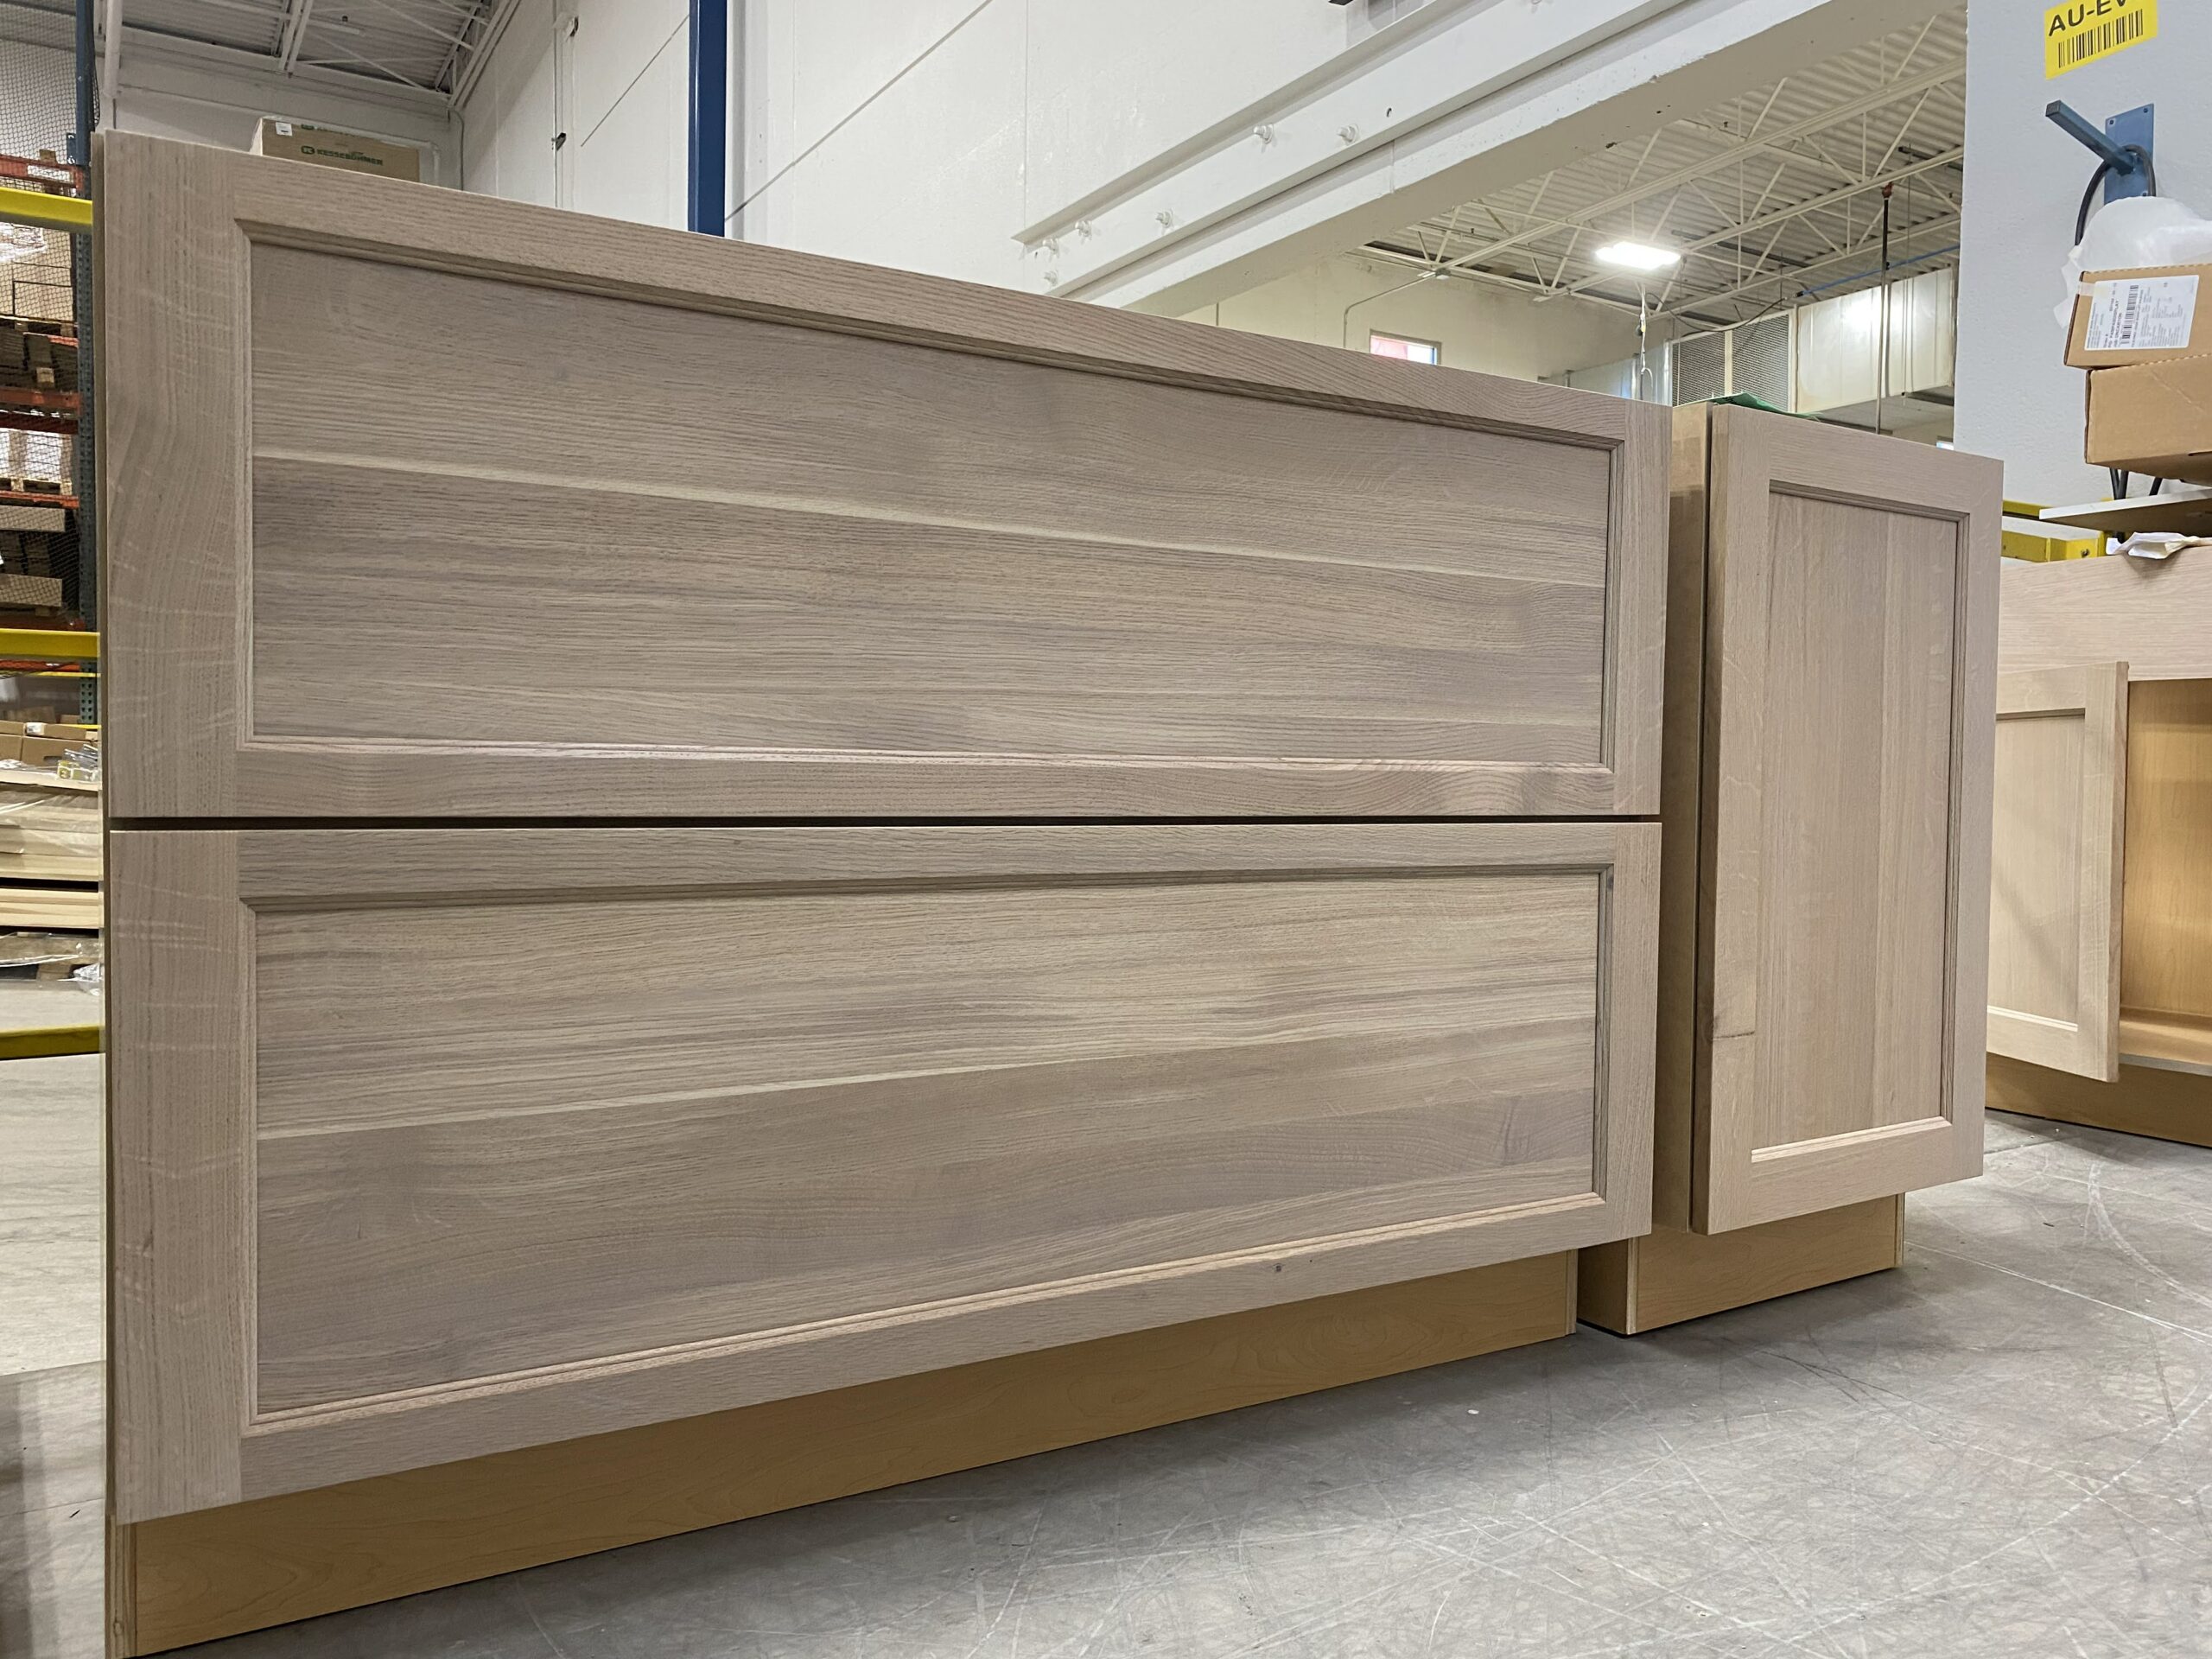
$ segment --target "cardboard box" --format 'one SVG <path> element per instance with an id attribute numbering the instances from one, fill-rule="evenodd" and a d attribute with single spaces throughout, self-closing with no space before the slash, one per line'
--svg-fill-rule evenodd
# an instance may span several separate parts
<path id="1" fill-rule="evenodd" d="M 2212 483 L 2212 354 L 2094 370 L 2088 376 L 2085 458 L 2089 463 L 2165 479 Z"/>
<path id="2" fill-rule="evenodd" d="M 419 181 L 421 177 L 421 151 L 416 148 L 293 121 L 268 118 L 260 122 L 252 148 L 256 154 L 324 165 L 357 172 Z"/>
<path id="3" fill-rule="evenodd" d="M 2088 370 L 2084 456 L 2089 463 L 2158 478 L 2212 483 L 2212 264 L 2091 272 L 2083 278 L 2089 291 L 2076 297 L 2065 358 L 2069 365 Z"/>
<path id="4" fill-rule="evenodd" d="M 83 740 L 27 737 L 20 739 L 16 758 L 28 766 L 51 767 L 70 751 L 88 747 Z"/>
<path id="5" fill-rule="evenodd" d="M 2089 292 L 2076 296 L 2065 360 L 2071 366 L 2093 369 L 2212 355 L 2212 264 L 2088 272 L 2082 279 Z"/>

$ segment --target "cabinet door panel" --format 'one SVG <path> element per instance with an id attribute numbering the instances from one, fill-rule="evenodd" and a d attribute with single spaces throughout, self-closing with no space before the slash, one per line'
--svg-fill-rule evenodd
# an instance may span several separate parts
<path id="1" fill-rule="evenodd" d="M 100 141 L 106 569 L 114 810 L 122 817 L 1050 817 L 1649 814 L 1656 810 L 1665 412 L 1568 390 L 1404 364 L 246 156 L 110 133 Z"/>
<path id="2" fill-rule="evenodd" d="M 1993 462 L 1731 408 L 1713 412 L 1700 865 L 1700 1054 L 1692 1218 L 1700 1230 L 1720 1231 L 1956 1179 L 1979 1171 L 1999 490 Z"/>
<path id="3" fill-rule="evenodd" d="M 1648 1227 L 1657 825 L 1656 824 L 120 831 L 113 837 L 114 924 L 118 1510 L 127 1521 L 1630 1236 Z"/>
<path id="4" fill-rule="evenodd" d="M 2004 674 L 1998 680 L 1988 1026 L 1988 1051 L 2108 1082 L 2117 1080 L 2119 1061 L 2122 872 L 2128 682 L 2126 664 Z"/>

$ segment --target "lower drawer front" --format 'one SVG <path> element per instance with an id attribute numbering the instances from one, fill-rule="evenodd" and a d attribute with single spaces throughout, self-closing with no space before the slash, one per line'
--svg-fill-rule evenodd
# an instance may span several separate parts
<path id="1" fill-rule="evenodd" d="M 129 1519 L 1622 1236 L 1645 1224 L 1656 825 L 1392 826 L 121 832 L 113 838 L 119 1462 Z"/>

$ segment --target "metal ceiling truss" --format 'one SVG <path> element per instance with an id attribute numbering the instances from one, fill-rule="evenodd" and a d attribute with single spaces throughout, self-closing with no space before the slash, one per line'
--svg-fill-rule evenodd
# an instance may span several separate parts
<path id="1" fill-rule="evenodd" d="M 136 51 L 218 54 L 234 63 L 255 63 L 279 75 L 372 86 L 378 91 L 417 95 L 425 110 L 450 108 L 465 100 L 518 0 L 105 0 L 99 26 L 107 75 L 112 80 L 112 55 L 119 46 Z M 40 40 L 64 30 L 75 0 L 0 0 L 0 34 Z"/>
<path id="2" fill-rule="evenodd" d="M 1932 264 L 1954 253 L 1963 157 L 1965 9 L 1959 7 L 1829 62 L 1571 162 L 1366 245 L 1368 257 L 1507 284 L 1545 298 L 1573 296 L 1708 323 L 1733 322 L 1818 290 L 1879 280 L 1884 200 L 1888 200 L 1891 263 Z M 1644 278 L 1594 261 L 1594 249 L 1617 238 L 1662 244 L 1682 255 L 1671 271 Z"/>

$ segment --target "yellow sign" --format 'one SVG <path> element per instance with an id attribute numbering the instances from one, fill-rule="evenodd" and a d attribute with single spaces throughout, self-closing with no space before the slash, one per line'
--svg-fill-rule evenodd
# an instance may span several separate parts
<path id="1" fill-rule="evenodd" d="M 2046 79 L 2052 78 L 2158 35 L 2157 0 L 2070 0 L 2046 10 L 2044 26 Z"/>

